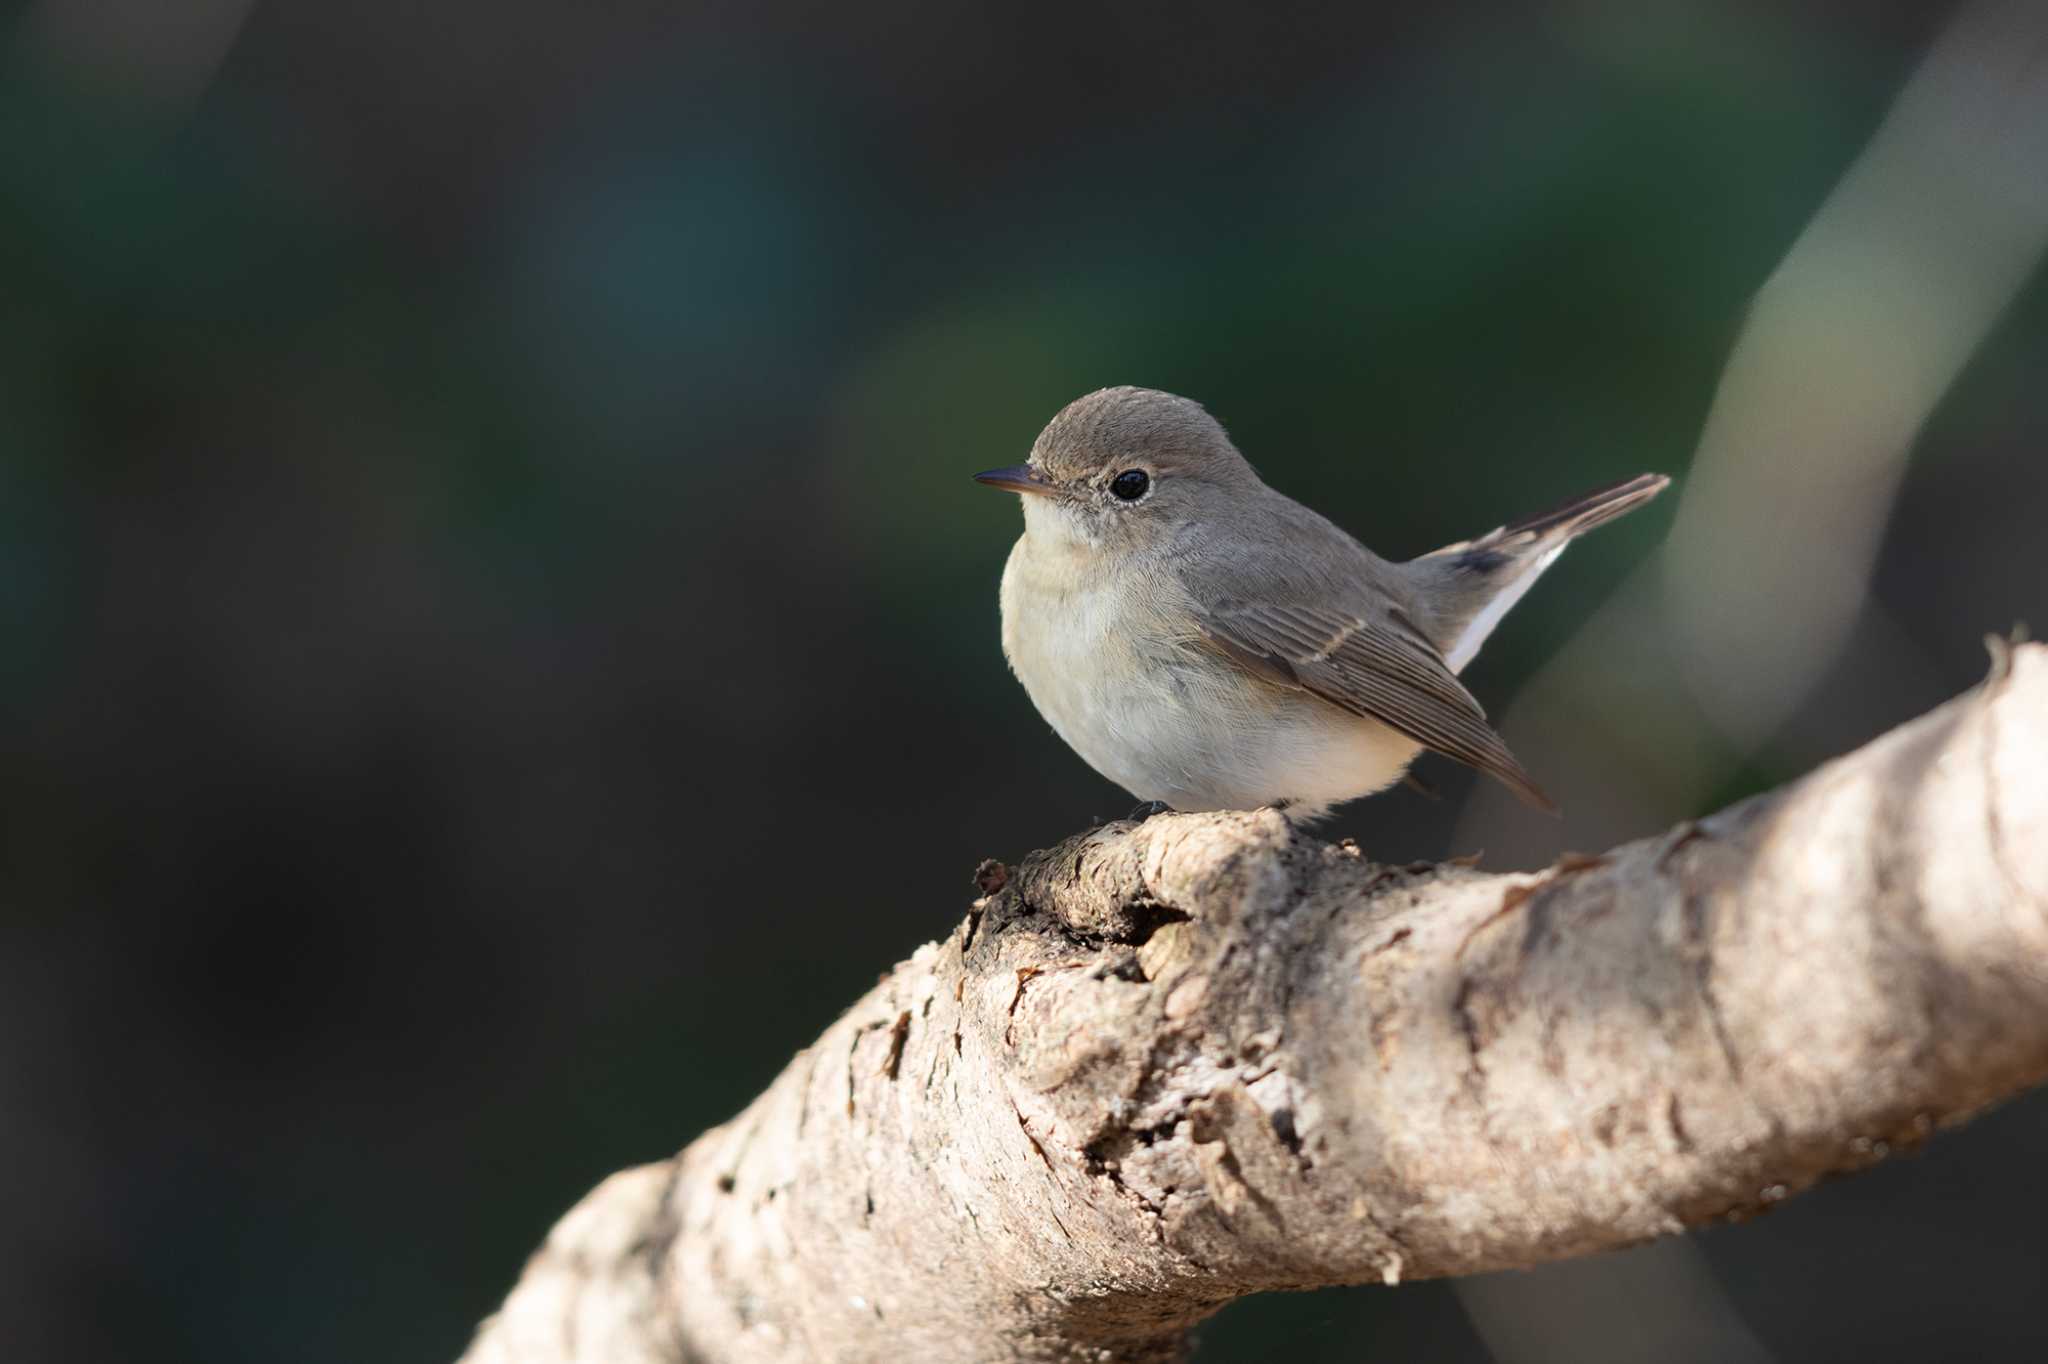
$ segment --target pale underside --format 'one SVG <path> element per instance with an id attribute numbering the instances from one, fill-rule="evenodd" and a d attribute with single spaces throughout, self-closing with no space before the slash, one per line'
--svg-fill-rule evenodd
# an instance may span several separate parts
<path id="1" fill-rule="evenodd" d="M 1282 806 L 1296 819 L 1316 818 L 1334 805 L 1377 792 L 1398 781 L 1423 746 L 1380 722 L 1352 714 L 1312 694 L 1266 685 L 1229 666 L 1191 636 L 1133 626 L 1152 615 L 1134 605 L 1116 578 L 1040 573 L 1020 541 L 1005 570 L 1003 589 L 1004 650 L 1035 705 L 1063 740 L 1095 770 L 1139 799 L 1190 812 Z M 1017 608 L 1022 595 L 1032 597 L 1032 610 Z"/>

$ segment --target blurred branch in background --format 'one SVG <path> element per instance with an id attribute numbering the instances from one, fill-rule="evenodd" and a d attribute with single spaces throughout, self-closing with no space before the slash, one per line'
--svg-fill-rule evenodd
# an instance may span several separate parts
<path id="1" fill-rule="evenodd" d="M 1664 593 L 1657 616 L 1678 643 L 1690 690 L 1720 733 L 1741 751 L 1753 751 L 1780 726 L 1843 646 L 1867 598 L 1871 569 L 1911 443 L 1960 370 L 2036 268 L 2048 233 L 2048 11 L 2035 0 L 1993 0 L 1968 7 L 1913 77 L 1870 145 L 1762 290 L 1732 355 L 1705 428 L 1669 542 L 1656 566 Z"/>
<path id="2" fill-rule="evenodd" d="M 1913 75 L 1878 131 L 1760 292 L 1724 372 L 1665 547 L 1537 676 L 1505 714 L 1504 731 L 1539 771 L 1572 772 L 1567 736 L 1598 715 L 1632 765 L 1610 761 L 1597 780 L 1568 787 L 1567 805 L 1609 838 L 1697 809 L 1743 760 L 1773 738 L 1845 649 L 1859 649 L 1858 668 L 1913 668 L 1911 646 L 1871 619 L 1870 575 L 1913 440 L 1952 382 L 2036 267 L 2048 235 L 2048 8 L 2032 0 L 1992 0 L 1963 8 Z M 1459 1286 L 1468 1308 L 1502 1364 L 1538 1364 L 1571 1340 L 1577 1358 L 1727 1359 L 1763 1356 L 1695 1249 L 1680 1241 L 1642 1249 L 1631 1262 L 1605 1262 Z M 1490 793 L 1481 793 L 1458 830 L 1460 846 L 1501 848 L 1514 826 Z"/>
<path id="3" fill-rule="evenodd" d="M 1870 570 L 1912 441 L 1954 378 L 2035 268 L 2048 232 L 2048 8 L 2026 0 L 1991 0 L 1966 7 L 1935 45 L 1866 149 L 1762 289 L 1725 370 L 1663 550 L 1522 691 L 1500 726 L 1535 771 L 1563 773 L 1567 807 L 1595 806 L 1596 827 L 1612 836 L 1686 814 L 1778 730 L 1844 648 L 1866 607 Z M 1634 738 L 1631 769 L 1609 764 L 1593 787 L 1574 792 L 1568 735 L 1594 717 Z M 1458 835 L 1474 847 L 1502 828 L 1500 803 L 1481 793 Z M 1900 666 L 1877 630 L 1867 667 Z M 2011 622 L 1968 622 L 1973 631 Z"/>

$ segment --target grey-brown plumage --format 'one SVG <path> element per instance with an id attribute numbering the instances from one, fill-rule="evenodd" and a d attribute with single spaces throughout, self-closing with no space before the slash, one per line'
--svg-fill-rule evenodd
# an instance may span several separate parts
<path id="1" fill-rule="evenodd" d="M 1309 815 L 1391 784 L 1424 747 L 1496 776 L 1530 803 L 1555 808 L 1492 728 L 1456 675 L 1505 612 L 1575 535 L 1647 502 L 1668 480 L 1649 474 L 1404 564 L 1386 562 L 1320 515 L 1264 485 L 1212 418 L 1192 401 L 1146 389 L 1115 388 L 1088 395 L 1063 409 L 1036 441 L 1029 464 L 978 477 L 1025 494 L 1026 532 L 1011 555 L 1003 587 L 1005 653 L 1043 714 L 1090 764 L 1140 797 L 1188 810 L 1279 804 Z"/>
<path id="2" fill-rule="evenodd" d="M 1428 605 L 1432 633 L 1457 671 L 1484 640 L 1482 633 L 1461 657 L 1456 657 L 1458 637 L 1489 607 L 1503 614 L 1573 538 L 1646 504 L 1670 484 L 1665 475 L 1645 474 L 1586 492 L 1546 512 L 1510 523 L 1476 539 L 1446 546 L 1404 565 L 1418 594 Z"/>

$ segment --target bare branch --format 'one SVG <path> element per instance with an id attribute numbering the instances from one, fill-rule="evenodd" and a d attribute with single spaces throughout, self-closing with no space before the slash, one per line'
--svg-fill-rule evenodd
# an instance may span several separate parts
<path id="1" fill-rule="evenodd" d="M 798 1057 L 757 1102 L 668 1162 L 615 1176 L 563 1220 L 469 1354 L 472 1361 L 1158 1360 L 1176 1357 L 1188 1327 L 1233 1298 L 1262 1290 L 1471 1273 L 1580 1255 L 1762 1210 L 1828 1176 L 1862 1168 L 2048 1075 L 2048 648 L 2023 646 L 1981 688 L 1781 791 L 1600 856 L 1567 855 L 1534 875 L 1384 866 L 1294 831 L 1274 812 L 1158 818 L 1101 828 L 1029 858 L 942 943 L 921 948 Z"/>

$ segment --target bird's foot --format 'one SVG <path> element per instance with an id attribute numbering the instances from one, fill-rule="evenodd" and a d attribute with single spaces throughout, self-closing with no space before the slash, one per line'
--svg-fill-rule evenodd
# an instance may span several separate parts
<path id="1" fill-rule="evenodd" d="M 1297 814 L 1289 812 L 1298 808 L 1300 802 L 1292 798 L 1279 798 L 1260 808 L 1272 810 L 1280 815 L 1290 828 L 1299 829 L 1305 827 L 1305 823 L 1312 820 L 1317 813 L 1313 810 Z"/>
<path id="2" fill-rule="evenodd" d="M 1433 784 L 1411 771 L 1404 774 L 1401 784 L 1430 801 L 1440 801 L 1443 797 Z"/>
<path id="3" fill-rule="evenodd" d="M 1134 807 L 1126 818 L 1133 822 L 1142 823 L 1157 815 L 1173 813 L 1172 806 L 1157 800 L 1144 802 Z"/>

